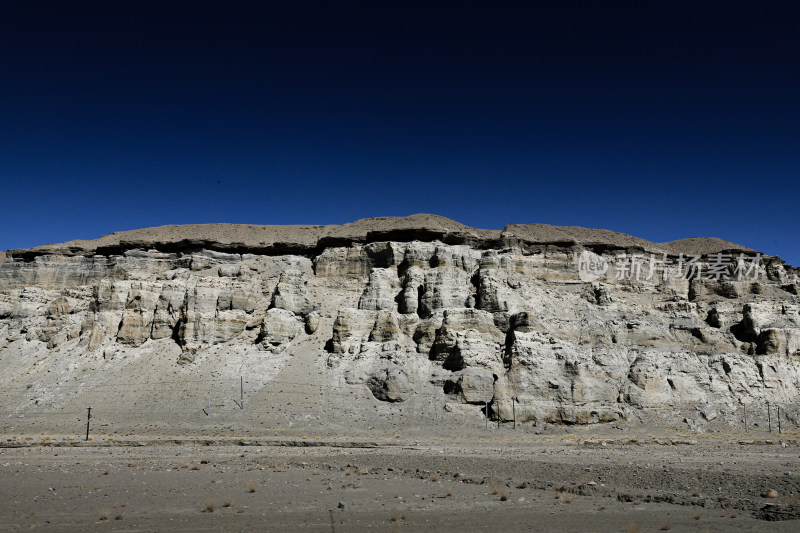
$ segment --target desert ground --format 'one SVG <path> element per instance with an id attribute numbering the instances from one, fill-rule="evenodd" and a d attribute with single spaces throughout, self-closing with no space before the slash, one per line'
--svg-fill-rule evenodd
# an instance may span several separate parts
<path id="1" fill-rule="evenodd" d="M 440 216 L 371 219 L 341 226 L 263 227 L 236 225 L 149 228 L 9 253 L 0 270 L 0 530 L 85 531 L 633 531 L 800 531 L 800 270 L 767 256 L 746 280 L 688 279 L 675 263 L 668 278 L 584 280 L 580 274 L 581 258 L 590 253 L 612 271 L 621 251 L 659 255 L 753 252 L 718 239 L 695 239 L 659 244 L 603 230 L 510 224 L 504 231 L 472 229 Z"/>
<path id="2" fill-rule="evenodd" d="M 796 531 L 800 524 L 800 448 L 794 435 L 740 438 L 700 435 L 693 438 L 626 435 L 593 437 L 574 433 L 535 434 L 488 429 L 426 439 L 387 437 L 350 439 L 342 435 L 252 438 L 94 437 L 88 442 L 73 436 L 16 436 L 3 438 L 0 459 L 0 530 L 82 531 L 488 531 Z"/>

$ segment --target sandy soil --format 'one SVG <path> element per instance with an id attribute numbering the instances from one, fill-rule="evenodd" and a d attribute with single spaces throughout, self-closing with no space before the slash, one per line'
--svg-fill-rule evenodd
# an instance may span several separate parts
<path id="1" fill-rule="evenodd" d="M 0 460 L 0 530 L 97 531 L 422 531 L 449 530 L 478 531 L 797 531 L 800 526 L 800 451 L 796 445 L 745 445 L 712 441 L 689 445 L 576 444 L 556 441 L 485 441 L 468 438 L 425 444 L 406 442 L 378 446 L 365 442 L 315 442 L 316 446 L 264 446 L 248 440 L 241 445 L 164 444 L 154 440 L 121 442 L 93 441 L 84 446 L 72 441 L 46 446 L 3 439 Z M 777 498 L 764 498 L 770 488 L 778 492 Z M 782 514 L 795 520 L 767 521 Z"/>

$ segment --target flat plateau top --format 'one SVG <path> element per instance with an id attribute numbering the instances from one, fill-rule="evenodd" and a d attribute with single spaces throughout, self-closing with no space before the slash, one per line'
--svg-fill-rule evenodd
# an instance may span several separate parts
<path id="1" fill-rule="evenodd" d="M 544 224 L 509 224 L 502 231 L 473 228 L 448 218 L 430 214 L 416 214 L 405 217 L 374 217 L 339 225 L 257 225 L 220 223 L 208 224 L 170 225 L 117 232 L 91 240 L 73 240 L 62 243 L 48 244 L 25 250 L 9 250 L 8 255 L 27 253 L 76 255 L 93 253 L 98 250 L 113 248 L 142 249 L 172 244 L 203 245 L 220 248 L 263 249 L 278 245 L 289 245 L 300 248 L 311 248 L 327 243 L 369 242 L 383 240 L 412 240 L 420 238 L 452 237 L 465 242 L 487 241 L 515 237 L 529 243 L 604 245 L 614 248 L 627 248 L 638 247 L 648 251 L 676 254 L 704 254 L 726 251 L 754 252 L 749 248 L 717 238 L 692 238 L 663 243 L 656 243 L 614 231 L 573 226 L 556 226 Z"/>

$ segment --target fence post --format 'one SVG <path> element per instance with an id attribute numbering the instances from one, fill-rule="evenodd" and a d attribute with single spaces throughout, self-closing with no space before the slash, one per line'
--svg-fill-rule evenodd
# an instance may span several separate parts
<path id="1" fill-rule="evenodd" d="M 488 429 L 488 402 L 485 402 L 485 428 Z"/>
<path id="2" fill-rule="evenodd" d="M 243 376 L 240 376 L 240 407 L 243 411 Z"/>
<path id="3" fill-rule="evenodd" d="M 778 433 L 781 434 L 781 429 L 780 410 L 780 406 L 777 406 L 777 415 L 778 429 Z"/>
<path id="4" fill-rule="evenodd" d="M 771 413 L 770 404 L 768 400 L 767 404 L 768 414 L 768 429 L 771 434 Z"/>
<path id="5" fill-rule="evenodd" d="M 512 397 L 512 407 L 513 425 L 513 429 L 516 429 L 516 423 L 515 404 L 515 397 Z"/>
<path id="6" fill-rule="evenodd" d="M 88 441 L 89 439 L 90 424 L 91 414 L 91 407 L 87 407 L 87 422 L 86 435 L 86 439 L 84 440 Z"/>
<path id="7" fill-rule="evenodd" d="M 748 430 L 747 415 L 747 405 L 745 404 L 743 404 L 744 412 L 744 420 L 745 432 L 749 431 Z"/>

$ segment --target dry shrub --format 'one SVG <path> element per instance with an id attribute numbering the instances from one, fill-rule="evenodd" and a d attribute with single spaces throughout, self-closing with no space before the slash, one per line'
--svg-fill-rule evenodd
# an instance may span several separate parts
<path id="1" fill-rule="evenodd" d="M 247 484 L 247 489 L 249 493 L 253 493 L 257 491 L 258 484 L 257 482 L 253 480 L 249 480 Z"/>
<path id="2" fill-rule="evenodd" d="M 430 479 L 431 479 L 432 482 L 438 482 L 440 479 L 438 475 L 439 474 L 433 474 Z"/>
<path id="3" fill-rule="evenodd" d="M 227 507 L 231 507 L 233 503 L 231 498 L 227 498 L 223 499 L 222 507 L 229 508 Z"/>
<path id="4" fill-rule="evenodd" d="M 668 521 L 664 521 L 661 526 L 660 529 L 662 531 L 667 531 L 671 530 L 671 525 Z"/>
<path id="5" fill-rule="evenodd" d="M 216 507 L 216 503 L 214 499 L 209 498 L 204 501 L 204 505 L 203 512 L 212 512 L 214 511 Z"/>

